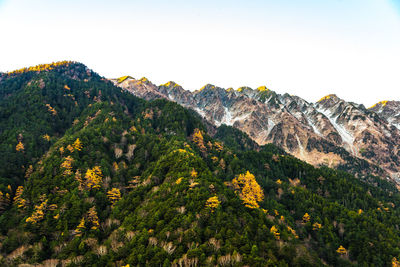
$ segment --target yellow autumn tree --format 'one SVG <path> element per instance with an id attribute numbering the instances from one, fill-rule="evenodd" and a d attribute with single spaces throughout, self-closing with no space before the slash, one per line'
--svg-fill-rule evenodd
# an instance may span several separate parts
<path id="1" fill-rule="evenodd" d="M 277 228 L 274 224 L 270 229 L 270 231 L 274 236 L 278 241 L 280 238 L 280 233 L 279 233 Z"/>
<path id="2" fill-rule="evenodd" d="M 304 223 L 306 223 L 306 222 L 310 221 L 311 218 L 309 214 L 307 213 L 306 212 L 302 218 Z"/>
<path id="3" fill-rule="evenodd" d="M 98 229 L 100 225 L 99 223 L 99 219 L 97 213 L 97 212 L 94 206 L 91 208 L 90 208 L 87 215 L 88 221 L 92 225 L 91 229 L 93 230 L 97 230 Z"/>
<path id="4" fill-rule="evenodd" d="M 23 190 L 23 186 L 19 186 L 17 189 L 13 200 L 15 205 L 19 208 L 25 208 L 26 202 L 26 200 L 22 198 L 22 194 L 24 189 Z"/>
<path id="5" fill-rule="evenodd" d="M 397 259 L 396 257 L 393 257 L 392 261 L 391 264 L 392 262 L 392 267 L 400 267 L 400 263 Z"/>
<path id="6" fill-rule="evenodd" d="M 195 178 L 199 175 L 198 174 L 195 169 L 192 169 L 191 173 L 191 177 Z"/>
<path id="7" fill-rule="evenodd" d="M 193 136 L 193 142 L 199 147 L 200 151 L 204 153 L 207 150 L 204 144 L 204 139 L 202 134 L 200 130 L 196 128 L 194 131 Z"/>
<path id="8" fill-rule="evenodd" d="M 75 173 L 75 180 L 77 180 L 79 184 L 78 186 L 78 190 L 81 191 L 85 190 L 84 189 L 84 187 L 85 185 L 83 180 L 82 177 L 80 170 L 78 169 Z"/>
<path id="9" fill-rule="evenodd" d="M 35 207 L 34 211 L 32 215 L 26 219 L 26 222 L 29 223 L 35 224 L 44 218 L 45 211 L 47 207 L 47 201 L 49 200 L 45 200 L 39 205 L 35 205 Z"/>
<path id="10" fill-rule="evenodd" d="M 121 199 L 121 193 L 119 189 L 117 188 L 112 188 L 111 190 L 107 192 L 107 196 L 110 201 L 112 204 L 113 207 L 114 205 L 117 201 Z"/>
<path id="11" fill-rule="evenodd" d="M 96 189 L 100 188 L 102 180 L 102 172 L 99 166 L 95 166 L 94 168 L 90 169 L 88 169 L 85 175 L 86 183 L 87 187 L 90 189 Z"/>
<path id="12" fill-rule="evenodd" d="M 61 168 L 64 168 L 64 172 L 63 173 L 65 176 L 73 174 L 72 173 L 72 164 L 74 160 L 72 157 L 68 156 L 64 159 L 64 160 L 61 165 Z"/>
<path id="13" fill-rule="evenodd" d="M 43 139 L 47 141 L 50 141 L 50 136 L 48 134 L 44 134 L 46 135 L 43 135 Z"/>
<path id="14" fill-rule="evenodd" d="M 313 228 L 314 232 L 316 230 L 318 230 L 322 228 L 322 225 L 316 222 L 316 223 L 313 224 Z"/>
<path id="15" fill-rule="evenodd" d="M 24 151 L 24 146 L 22 142 L 20 140 L 19 142 L 16 146 L 16 151 L 20 152 L 18 151 Z"/>
<path id="16" fill-rule="evenodd" d="M 346 254 L 347 252 L 347 251 L 341 244 L 338 249 L 337 248 L 336 252 L 342 255 Z"/>
<path id="17" fill-rule="evenodd" d="M 82 143 L 78 137 L 73 144 L 74 145 L 72 145 L 75 150 L 80 151 L 81 151 L 81 150 L 83 147 Z"/>
<path id="18" fill-rule="evenodd" d="M 214 147 L 218 152 L 219 150 L 219 152 L 223 150 L 223 147 L 221 143 L 217 142 L 214 143 Z"/>
<path id="19" fill-rule="evenodd" d="M 211 197 L 207 200 L 206 205 L 207 208 L 211 209 L 211 212 L 213 212 L 219 207 L 220 203 L 220 202 L 217 196 L 212 196 L 214 197 Z"/>
<path id="20" fill-rule="evenodd" d="M 75 230 L 75 232 L 77 236 L 81 236 L 84 230 L 86 229 L 85 224 L 85 220 L 86 219 L 82 218 L 79 224 Z"/>
<path id="21" fill-rule="evenodd" d="M 70 153 L 74 152 L 74 147 L 72 145 L 68 145 L 67 148 L 70 152 Z"/>
<path id="22" fill-rule="evenodd" d="M 258 203 L 262 201 L 264 197 L 264 194 L 262 189 L 255 179 L 254 175 L 248 171 L 244 174 L 240 174 L 237 178 L 232 179 L 232 184 L 242 200 L 246 207 L 253 208 L 258 208 L 259 204 Z"/>

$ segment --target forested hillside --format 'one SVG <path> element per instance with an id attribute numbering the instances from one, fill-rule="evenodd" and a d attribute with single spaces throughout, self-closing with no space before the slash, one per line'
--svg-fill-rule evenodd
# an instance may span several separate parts
<path id="1" fill-rule="evenodd" d="M 393 184 L 372 176 L 360 181 L 348 173 L 327 168 L 316 168 L 289 155 L 274 145 L 257 146 L 244 132 L 223 125 L 211 133 L 197 113 L 165 100 L 147 102 L 121 90 L 80 63 L 62 62 L 22 70 L 3 75 L 0 81 L 0 183 L 0 265 L 15 266 L 19 264 L 47 264 L 51 266 L 323 266 L 397 266 L 400 253 L 400 196 Z"/>

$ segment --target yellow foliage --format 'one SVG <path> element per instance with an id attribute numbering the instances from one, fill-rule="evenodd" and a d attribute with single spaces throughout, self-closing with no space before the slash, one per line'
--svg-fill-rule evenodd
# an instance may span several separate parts
<path id="1" fill-rule="evenodd" d="M 217 196 L 213 196 L 208 199 L 206 203 L 206 207 L 211 209 L 211 212 L 213 212 L 219 207 L 220 203 L 220 202 Z"/>
<path id="2" fill-rule="evenodd" d="M 183 178 L 181 177 L 177 179 L 175 183 L 178 184 L 180 184 L 181 183 Z"/>
<path id="3" fill-rule="evenodd" d="M 34 211 L 32 215 L 26 219 L 26 222 L 29 223 L 35 224 L 41 220 L 43 219 L 45 210 L 46 210 L 47 206 L 47 201 L 49 200 L 45 200 L 39 205 L 35 205 Z"/>
<path id="4" fill-rule="evenodd" d="M 114 205 L 117 201 L 121 199 L 121 193 L 119 189 L 117 188 L 112 188 L 111 190 L 107 192 L 107 196 L 110 201 L 112 204 L 113 207 Z"/>
<path id="5" fill-rule="evenodd" d="M 67 149 L 68 151 L 69 149 L 70 153 L 74 152 L 74 150 L 73 146 L 69 145 L 68 144 Z"/>
<path id="6" fill-rule="evenodd" d="M 20 140 L 19 142 L 16 146 L 16 151 L 19 151 L 17 152 L 22 151 L 24 150 L 24 146 Z"/>
<path id="7" fill-rule="evenodd" d="M 381 105 L 383 107 L 387 105 L 388 101 L 386 99 L 385 101 L 381 101 L 375 104 L 368 109 L 371 109 L 377 106 L 377 105 Z"/>
<path id="8" fill-rule="evenodd" d="M 113 169 L 114 171 L 118 171 L 119 169 L 119 167 L 117 163 L 115 162 L 113 162 Z"/>
<path id="9" fill-rule="evenodd" d="M 59 212 L 58 214 L 57 214 L 54 216 L 52 217 L 56 220 L 58 220 L 60 216 Z"/>
<path id="10" fill-rule="evenodd" d="M 400 263 L 397 259 L 396 257 L 393 257 L 392 261 L 391 264 L 392 262 L 392 267 L 400 267 Z"/>
<path id="11" fill-rule="evenodd" d="M 204 153 L 207 150 L 204 144 L 204 139 L 202 134 L 200 130 L 196 128 L 194 131 L 193 138 L 193 142 L 199 147 L 200 151 Z"/>
<path id="12" fill-rule="evenodd" d="M 362 214 L 363 212 L 362 208 L 361 210 L 360 208 L 358 211 L 358 214 Z"/>
<path id="13" fill-rule="evenodd" d="M 79 224 L 75 230 L 75 234 L 76 232 L 77 236 L 81 236 L 83 231 L 84 231 L 85 228 L 86 230 L 85 224 L 85 220 L 86 219 L 82 218 Z"/>
<path id="14" fill-rule="evenodd" d="M 242 200 L 246 207 L 253 208 L 258 208 L 259 204 L 258 203 L 262 201 L 264 197 L 264 194 L 262 189 L 255 179 L 254 175 L 247 171 L 246 174 L 240 174 L 239 177 L 233 179 L 232 184 Z"/>
<path id="15" fill-rule="evenodd" d="M 256 89 L 260 92 L 266 91 L 269 91 L 269 89 L 265 86 L 261 86 Z"/>
<path id="16" fill-rule="evenodd" d="M 288 231 L 292 233 L 293 234 L 295 238 L 299 238 L 295 230 L 289 226 L 287 226 Z"/>
<path id="17" fill-rule="evenodd" d="M 47 141 L 50 141 L 50 136 L 48 134 L 44 134 L 46 135 L 43 135 L 43 139 Z"/>
<path id="18" fill-rule="evenodd" d="M 70 88 L 67 84 L 66 86 L 65 84 L 64 89 L 69 90 L 70 90 Z"/>
<path id="19" fill-rule="evenodd" d="M 218 157 L 214 156 L 210 159 L 215 163 L 217 163 L 219 161 Z"/>
<path id="20" fill-rule="evenodd" d="M 347 251 L 341 244 L 340 246 L 336 251 L 337 253 L 342 254 L 342 255 L 347 253 Z"/>
<path id="21" fill-rule="evenodd" d="M 47 107 L 49 112 L 51 112 L 53 116 L 56 116 L 57 115 L 57 111 L 52 107 L 51 106 L 50 104 L 46 104 Z"/>
<path id="22" fill-rule="evenodd" d="M 322 225 L 316 222 L 316 223 L 313 224 L 313 230 L 318 230 L 322 228 Z"/>
<path id="23" fill-rule="evenodd" d="M 270 231 L 274 236 L 278 241 L 280 238 L 280 233 L 279 233 L 277 228 L 274 224 L 270 229 Z"/>
<path id="24" fill-rule="evenodd" d="M 198 174 L 195 169 L 192 169 L 191 173 L 191 177 L 195 178 L 199 175 Z"/>
<path id="25" fill-rule="evenodd" d="M 274 211 L 275 216 L 278 216 L 279 214 L 279 213 L 275 208 Z"/>
<path id="26" fill-rule="evenodd" d="M 118 78 L 117 82 L 120 83 L 121 83 L 126 80 L 130 78 L 130 79 L 134 79 L 130 76 L 123 76 L 119 78 Z"/>
<path id="27" fill-rule="evenodd" d="M 283 184 L 281 183 L 283 182 L 279 179 L 275 182 L 279 185 Z"/>
<path id="28" fill-rule="evenodd" d="M 64 160 L 61 165 L 62 166 L 60 167 L 65 169 L 63 173 L 65 176 L 73 174 L 72 173 L 72 164 L 74 160 L 72 157 L 68 156 L 64 159 Z"/>
<path id="29" fill-rule="evenodd" d="M 77 138 L 73 144 L 74 145 L 72 145 L 75 150 L 82 151 L 80 150 L 84 147 L 83 146 L 79 138 Z"/>
<path id="30" fill-rule="evenodd" d="M 321 98 L 318 102 L 320 102 L 324 100 L 327 100 L 333 97 L 335 95 L 331 94 L 326 96 L 325 96 Z"/>
<path id="31" fill-rule="evenodd" d="M 90 189 L 96 189 L 100 188 L 102 180 L 102 172 L 99 166 L 95 166 L 94 168 L 90 169 L 88 169 L 85 175 L 86 183 L 87 187 Z"/>
<path id="32" fill-rule="evenodd" d="M 60 147 L 59 150 L 60 154 L 62 155 L 64 152 L 64 147 Z"/>
<path id="33" fill-rule="evenodd" d="M 88 223 L 89 221 L 92 225 L 91 229 L 93 230 L 97 230 L 99 227 L 100 226 L 98 217 L 97 212 L 94 206 L 93 207 L 89 209 L 88 214 Z"/>
<path id="34" fill-rule="evenodd" d="M 307 213 L 305 213 L 302 219 L 303 219 L 304 224 L 305 223 L 309 221 L 310 221 L 311 218 L 309 214 Z"/>
<path id="35" fill-rule="evenodd" d="M 214 143 L 214 147 L 218 152 L 219 150 L 219 152 L 223 150 L 223 147 L 221 143 L 217 142 Z"/>
<path id="36" fill-rule="evenodd" d="M 137 130 L 135 126 L 132 126 L 130 129 L 130 131 L 135 132 L 137 132 Z"/>
<path id="37" fill-rule="evenodd" d="M 33 67 L 19 69 L 11 72 L 8 72 L 9 75 L 14 74 L 19 74 L 29 72 L 38 72 L 51 70 L 59 66 L 67 66 L 72 63 L 75 63 L 72 61 L 61 61 L 59 62 L 54 62 L 50 64 L 42 64 L 35 66 L 31 66 Z"/>
<path id="38" fill-rule="evenodd" d="M 19 186 L 17 189 L 13 200 L 15 205 L 17 205 L 18 208 L 25 208 L 26 202 L 26 200 L 22 198 L 22 194 L 24 189 L 23 186 Z"/>

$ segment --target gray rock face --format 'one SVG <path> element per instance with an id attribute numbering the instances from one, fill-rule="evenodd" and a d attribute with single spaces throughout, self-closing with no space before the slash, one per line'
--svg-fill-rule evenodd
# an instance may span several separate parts
<path id="1" fill-rule="evenodd" d="M 380 102 L 369 109 L 359 104 L 344 101 L 335 95 L 329 95 L 314 103 L 310 103 L 299 97 L 287 94 L 280 95 L 268 89 L 264 86 L 254 89 L 247 87 L 242 87 L 236 90 L 231 88 L 225 89 L 209 84 L 200 89 L 193 92 L 184 89 L 174 82 L 169 82 L 163 85 L 157 86 L 153 84 L 145 78 L 138 80 L 130 77 L 122 81 L 117 79 L 111 80 L 118 86 L 139 97 L 149 100 L 160 98 L 168 99 L 189 108 L 193 109 L 210 122 L 217 126 L 224 124 L 235 127 L 245 132 L 260 145 L 272 143 L 280 146 L 293 155 L 314 165 L 326 165 L 333 167 L 348 163 L 349 159 L 339 148 L 346 150 L 352 157 L 364 160 L 371 164 L 380 166 L 386 175 L 396 178 L 400 173 L 400 101 Z M 374 168 L 375 174 L 379 174 L 379 168 Z"/>

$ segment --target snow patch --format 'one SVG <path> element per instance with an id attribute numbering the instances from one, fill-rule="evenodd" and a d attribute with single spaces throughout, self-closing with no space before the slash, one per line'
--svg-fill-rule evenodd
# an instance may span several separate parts
<path id="1" fill-rule="evenodd" d="M 206 115 L 204 111 L 196 107 L 197 108 L 194 108 L 195 111 L 204 118 L 206 118 Z"/>
<path id="2" fill-rule="evenodd" d="M 320 136 L 323 136 L 321 132 L 318 130 L 317 126 L 313 123 L 311 118 L 308 116 L 306 116 L 306 118 L 308 122 L 308 123 L 312 128 L 314 132 L 315 133 Z"/>
<path id="3" fill-rule="evenodd" d="M 355 155 L 357 154 L 357 151 L 354 146 L 354 138 L 347 130 L 344 126 L 339 124 L 336 122 L 339 115 L 334 117 L 331 117 L 332 113 L 332 111 L 325 109 L 317 109 L 320 113 L 324 114 L 330 121 L 333 126 L 337 131 L 341 137 L 343 141 L 344 142 L 348 145 L 351 152 Z"/>
<path id="4" fill-rule="evenodd" d="M 267 134 L 265 135 L 269 136 L 270 133 L 275 125 L 276 125 L 274 121 L 271 121 L 273 120 L 269 118 L 267 124 L 268 122 L 267 126 L 268 126 Z"/>

